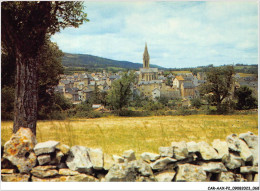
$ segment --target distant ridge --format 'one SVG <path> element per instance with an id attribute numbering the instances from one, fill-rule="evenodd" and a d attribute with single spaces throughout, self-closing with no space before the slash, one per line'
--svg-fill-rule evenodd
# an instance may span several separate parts
<path id="1" fill-rule="evenodd" d="M 143 67 L 143 65 L 139 63 L 135 63 L 127 61 L 120 61 L 109 59 L 91 55 L 85 54 L 78 54 L 64 53 L 64 58 L 63 56 L 62 62 L 63 66 L 68 67 L 80 67 L 90 69 L 108 69 L 112 68 L 123 69 L 131 69 L 138 70 L 138 69 Z M 150 65 L 150 67 L 164 69 L 163 67 L 156 65 Z"/>

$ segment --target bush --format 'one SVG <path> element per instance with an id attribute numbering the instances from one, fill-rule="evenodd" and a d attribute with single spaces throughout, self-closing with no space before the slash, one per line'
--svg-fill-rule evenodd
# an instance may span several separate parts
<path id="1" fill-rule="evenodd" d="M 191 106 L 196 108 L 199 109 L 202 105 L 202 103 L 200 99 L 199 98 L 195 98 L 191 100 Z"/>

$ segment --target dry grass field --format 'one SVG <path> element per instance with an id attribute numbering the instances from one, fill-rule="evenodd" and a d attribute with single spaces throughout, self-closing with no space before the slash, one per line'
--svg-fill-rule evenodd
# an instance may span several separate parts
<path id="1" fill-rule="evenodd" d="M 76 145 L 81 145 L 93 148 L 102 148 L 105 153 L 121 155 L 124 150 L 132 149 L 136 152 L 137 156 L 144 152 L 153 152 L 158 153 L 158 146 L 170 146 L 172 141 L 196 141 L 194 142 L 205 141 L 210 143 L 215 139 L 225 140 L 226 136 L 232 133 L 238 134 L 250 131 L 258 135 L 258 114 L 252 114 L 250 115 L 201 115 L 181 116 L 135 117 L 110 117 L 94 119 L 83 119 L 59 121 L 39 121 L 37 128 L 37 141 L 41 142 L 49 140 L 55 140 L 71 146 Z M 10 137 L 12 133 L 12 122 L 1 122 L 1 144 L 3 145 Z"/>

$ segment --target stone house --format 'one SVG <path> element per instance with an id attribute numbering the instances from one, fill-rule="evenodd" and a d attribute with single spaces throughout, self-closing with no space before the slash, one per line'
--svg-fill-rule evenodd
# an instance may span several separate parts
<path id="1" fill-rule="evenodd" d="M 184 78 L 181 76 L 176 76 L 173 80 L 173 88 L 175 88 L 180 89 L 181 85 L 184 81 Z"/>
<path id="2" fill-rule="evenodd" d="M 181 85 L 181 96 L 184 98 L 191 99 L 195 98 L 195 87 L 193 83 L 189 82 L 183 82 Z"/>

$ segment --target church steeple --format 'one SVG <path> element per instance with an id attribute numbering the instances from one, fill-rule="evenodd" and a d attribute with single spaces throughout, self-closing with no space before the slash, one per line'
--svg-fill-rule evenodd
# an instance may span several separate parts
<path id="1" fill-rule="evenodd" d="M 143 55 L 143 68 L 149 68 L 149 59 L 150 59 L 147 47 L 147 43 L 145 43 L 145 47 Z"/>

